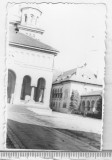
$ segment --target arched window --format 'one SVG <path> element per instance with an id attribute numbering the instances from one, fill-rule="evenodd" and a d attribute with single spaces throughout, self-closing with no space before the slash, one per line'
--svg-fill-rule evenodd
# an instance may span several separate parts
<path id="1" fill-rule="evenodd" d="M 58 93 L 57 97 L 59 98 L 59 90 L 58 88 Z"/>
<path id="2" fill-rule="evenodd" d="M 13 103 L 13 98 L 15 87 L 16 77 L 15 73 L 11 70 L 8 70 L 8 79 L 7 92 L 7 102 L 9 103 Z"/>
<path id="3" fill-rule="evenodd" d="M 38 16 L 36 17 L 35 26 L 37 24 L 39 16 L 38 18 Z"/>
<path id="4" fill-rule="evenodd" d="M 29 15 L 31 16 L 31 24 L 33 22 L 34 16 L 33 14 Z"/>
<path id="5" fill-rule="evenodd" d="M 91 110 L 90 109 L 90 101 L 87 101 L 87 111 Z"/>
<path id="6" fill-rule="evenodd" d="M 93 110 L 95 102 L 93 99 L 91 102 L 91 107 Z"/>
<path id="7" fill-rule="evenodd" d="M 43 78 L 39 78 L 36 89 L 35 88 L 35 93 L 34 100 L 37 102 L 44 102 L 44 98 L 45 86 L 45 79 Z"/>
<path id="8" fill-rule="evenodd" d="M 21 100 L 25 100 L 26 96 L 31 96 L 31 77 L 27 75 L 23 78 L 22 90 L 21 93 Z"/>
<path id="9" fill-rule="evenodd" d="M 62 98 L 62 87 L 60 90 L 60 98 Z"/>
<path id="10" fill-rule="evenodd" d="M 25 16 L 25 23 L 27 23 L 27 14 L 23 15 Z"/>

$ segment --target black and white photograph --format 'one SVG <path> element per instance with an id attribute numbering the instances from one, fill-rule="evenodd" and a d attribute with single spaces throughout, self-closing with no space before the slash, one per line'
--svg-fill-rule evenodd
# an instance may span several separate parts
<path id="1" fill-rule="evenodd" d="M 105 5 L 101 4 L 96 5 L 92 4 L 75 4 L 59 3 L 55 4 L 49 3 L 8 3 L 7 8 L 7 90 L 7 125 L 6 148 L 9 149 L 25 149 L 71 151 L 100 151 L 102 147 L 103 126 L 104 104 L 104 78 L 105 60 L 104 60 L 106 48 L 105 44 L 106 28 L 106 9 Z"/>

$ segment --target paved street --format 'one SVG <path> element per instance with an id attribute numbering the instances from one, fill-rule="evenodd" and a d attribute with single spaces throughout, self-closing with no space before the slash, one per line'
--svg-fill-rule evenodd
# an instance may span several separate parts
<path id="1" fill-rule="evenodd" d="M 97 151 L 100 147 L 100 134 L 96 133 L 95 132 L 100 132 L 101 131 L 96 128 L 98 127 L 97 125 L 101 124 L 99 120 L 95 120 L 95 122 L 97 127 L 93 126 L 94 127 L 88 127 L 88 129 L 85 129 L 83 125 L 88 121 L 88 118 L 77 116 L 68 115 L 60 113 L 55 113 L 55 112 L 51 115 L 50 116 L 44 115 L 44 116 L 36 114 L 32 111 L 28 110 L 26 106 L 13 106 L 9 107 L 8 105 L 8 113 L 7 111 L 8 119 L 8 132 L 7 147 L 10 148 L 14 148 L 37 149 L 44 149 L 59 150 L 63 150 L 84 151 Z M 91 128 L 97 129 L 92 134 L 91 132 Z M 80 121 L 80 127 L 74 126 L 74 124 L 78 124 Z M 90 122 L 94 122 L 93 119 L 90 119 Z"/>

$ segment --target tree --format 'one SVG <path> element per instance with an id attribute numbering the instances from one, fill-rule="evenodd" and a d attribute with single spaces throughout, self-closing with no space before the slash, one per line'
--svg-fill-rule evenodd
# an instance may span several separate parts
<path id="1" fill-rule="evenodd" d="M 71 100 L 69 110 L 70 113 L 75 113 L 75 111 L 78 111 L 80 102 L 80 96 L 77 90 L 72 90 L 72 93 L 70 99 Z"/>

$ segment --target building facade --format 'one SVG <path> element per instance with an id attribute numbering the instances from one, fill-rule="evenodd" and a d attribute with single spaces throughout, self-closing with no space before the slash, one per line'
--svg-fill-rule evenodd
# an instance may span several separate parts
<path id="1" fill-rule="evenodd" d="M 79 110 L 81 113 L 81 114 L 85 115 L 94 113 L 98 114 L 96 113 L 100 110 L 98 109 L 103 109 L 102 108 L 102 91 L 92 91 L 94 92 L 89 92 L 83 95 L 81 95 L 81 101 L 80 105 Z M 97 107 L 101 107 L 99 108 Z"/>
<path id="2" fill-rule="evenodd" d="M 98 80 L 97 76 L 90 71 L 85 67 L 78 67 L 80 68 L 73 69 L 65 72 L 61 75 L 53 82 L 51 96 L 51 106 L 52 110 L 62 112 L 68 113 L 71 101 L 72 92 L 75 91 L 79 94 L 80 98 L 83 99 L 83 96 L 81 95 L 85 95 L 89 92 L 92 92 L 101 90 L 102 89 L 102 85 L 100 81 Z"/>
<path id="3" fill-rule="evenodd" d="M 48 45 L 47 45 L 43 43 L 39 40 L 40 36 L 45 32 L 43 30 L 38 28 L 38 19 L 41 14 L 42 14 L 40 10 L 33 8 L 27 7 L 25 8 L 21 8 L 21 16 L 16 20 L 9 22 L 9 37 L 7 53 L 8 82 L 7 89 L 7 102 L 10 104 L 25 105 L 30 106 L 35 109 L 44 109 L 47 111 L 45 112 L 50 111 L 49 103 L 50 97 L 50 93 L 52 84 L 53 68 L 54 57 L 57 55 L 58 51 Z"/>

